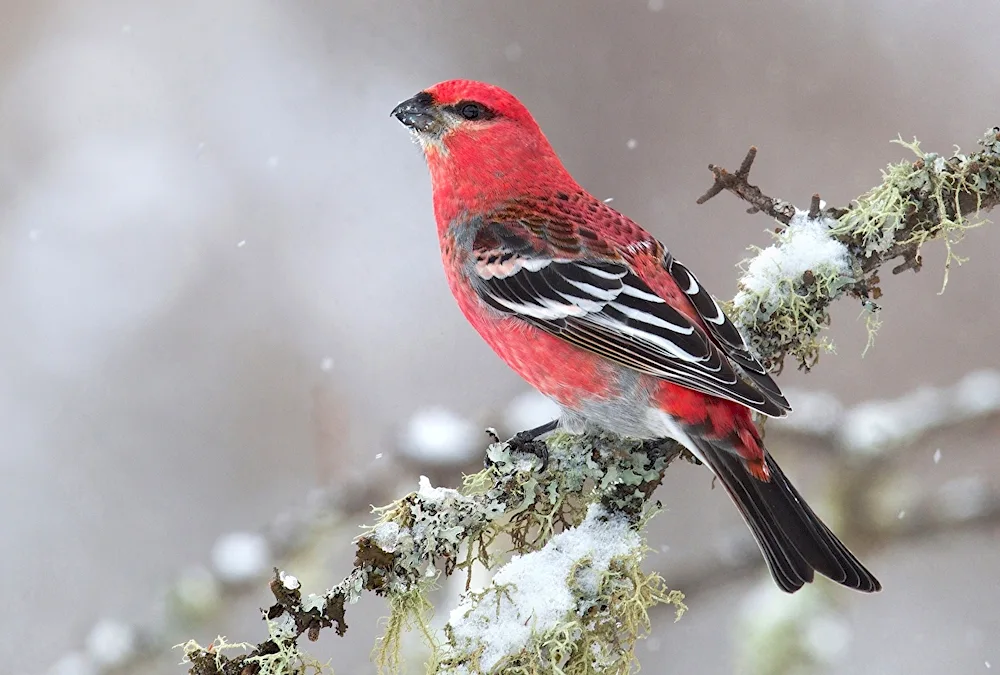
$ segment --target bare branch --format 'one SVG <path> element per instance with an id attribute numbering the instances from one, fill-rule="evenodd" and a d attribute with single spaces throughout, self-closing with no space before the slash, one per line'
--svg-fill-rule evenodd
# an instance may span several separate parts
<path id="1" fill-rule="evenodd" d="M 751 205 L 747 212 L 752 213 L 763 212 L 782 223 L 787 224 L 795 212 L 794 206 L 786 202 L 772 198 L 764 194 L 757 186 L 751 185 L 748 181 L 749 174 L 757 153 L 757 148 L 752 146 L 747 153 L 738 170 L 734 173 L 730 173 L 726 169 L 712 164 L 708 167 L 715 177 L 713 185 L 697 200 L 697 204 L 703 204 L 724 190 L 728 190 Z"/>

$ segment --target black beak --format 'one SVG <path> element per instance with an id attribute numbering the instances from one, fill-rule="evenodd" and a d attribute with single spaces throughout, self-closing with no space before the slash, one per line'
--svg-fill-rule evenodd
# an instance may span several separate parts
<path id="1" fill-rule="evenodd" d="M 414 131 L 426 133 L 433 132 L 438 122 L 437 114 L 432 96 L 426 92 L 421 92 L 415 96 L 402 102 L 393 109 L 389 116 L 394 116 L 403 124 Z"/>

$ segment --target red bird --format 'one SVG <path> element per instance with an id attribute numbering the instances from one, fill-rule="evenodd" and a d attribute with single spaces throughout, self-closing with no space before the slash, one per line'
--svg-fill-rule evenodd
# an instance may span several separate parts
<path id="1" fill-rule="evenodd" d="M 879 591 L 879 582 L 813 512 L 766 451 L 750 414 L 754 411 L 778 418 L 791 409 L 778 387 L 749 349 L 738 331 L 692 273 L 644 229 L 587 192 L 568 173 L 530 113 L 513 95 L 493 85 L 456 79 L 437 84 L 398 105 L 391 113 L 410 129 L 422 147 L 430 170 L 437 230 L 449 286 L 466 318 L 502 359 L 524 379 L 562 408 L 560 419 L 518 435 L 523 441 L 560 427 L 575 433 L 594 427 L 637 439 L 676 439 L 715 473 L 743 515 L 779 588 L 796 592 L 818 572 L 845 586 L 865 592 Z"/>

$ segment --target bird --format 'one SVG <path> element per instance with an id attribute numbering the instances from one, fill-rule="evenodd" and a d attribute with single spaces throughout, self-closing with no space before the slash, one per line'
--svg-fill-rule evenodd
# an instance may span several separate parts
<path id="1" fill-rule="evenodd" d="M 458 79 L 440 82 L 399 103 L 390 113 L 409 130 L 422 149 L 431 178 L 434 216 L 447 283 L 463 315 L 500 358 L 533 387 L 560 406 L 558 419 L 516 435 L 521 441 L 538 438 L 558 428 L 573 434 L 595 429 L 642 441 L 673 438 L 714 473 L 744 518 L 779 589 L 793 594 L 820 574 L 848 588 L 867 593 L 881 591 L 881 584 L 813 511 L 765 448 L 752 413 L 782 418 L 792 409 L 774 380 L 712 295 L 669 249 L 639 225 L 584 189 L 570 174 L 526 106 L 505 89 L 483 82 Z"/>

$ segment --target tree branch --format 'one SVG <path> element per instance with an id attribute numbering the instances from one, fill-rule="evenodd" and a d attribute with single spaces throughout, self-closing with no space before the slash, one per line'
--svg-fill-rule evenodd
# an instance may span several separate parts
<path id="1" fill-rule="evenodd" d="M 544 550 L 555 535 L 581 524 L 589 504 L 600 505 L 600 512 L 590 514 L 597 532 L 603 521 L 634 533 L 636 544 L 608 558 L 597 572 L 605 580 L 591 591 L 590 601 L 605 608 L 601 612 L 618 617 L 605 633 L 579 633 L 576 638 L 587 642 L 573 651 L 577 660 L 592 660 L 597 650 L 631 662 L 631 646 L 640 634 L 647 608 L 666 601 L 680 606 L 682 595 L 668 591 L 659 576 L 642 574 L 637 565 L 643 554 L 639 528 L 657 507 L 646 504 L 669 464 L 687 452 L 672 440 L 642 443 L 604 435 L 573 436 L 558 432 L 547 440 L 549 450 L 548 471 L 539 473 L 541 459 L 512 454 L 506 443 L 493 443 L 487 453 L 491 467 L 466 479 L 463 491 L 432 487 L 424 477 L 419 490 L 377 511 L 380 522 L 356 539 L 357 554 L 352 572 L 324 594 L 302 597 L 297 579 L 276 572 L 269 586 L 277 602 L 266 611 L 270 639 L 253 647 L 251 653 L 230 657 L 221 652 L 230 645 L 215 643 L 206 647 L 190 641 L 184 648 L 193 675 L 254 675 L 258 672 L 274 672 L 272 660 L 286 661 L 297 652 L 296 641 L 303 633 L 313 641 L 323 628 L 334 626 L 341 635 L 345 632 L 344 607 L 357 601 L 364 589 L 389 598 L 392 612 L 387 633 L 378 650 L 379 667 L 398 670 L 401 631 L 408 625 L 417 626 L 434 643 L 425 615 L 427 593 L 437 574 L 470 573 L 473 564 L 494 565 L 490 547 L 500 536 L 511 542 L 514 554 L 527 555 Z M 531 638 L 508 656 L 540 664 L 567 657 L 567 615 L 578 610 L 573 606 L 547 626 L 535 624 Z M 458 639 L 434 646 L 440 672 L 475 672 L 489 636 L 501 633 L 484 627 L 478 641 L 462 644 Z M 468 612 L 473 615 L 482 603 L 502 603 L 504 589 L 494 589 L 494 593 L 468 596 Z M 600 542 L 584 556 L 567 560 L 567 571 L 589 565 Z M 560 649 L 541 646 L 539 641 L 554 639 L 560 634 Z M 450 630 L 459 635 L 458 623 L 453 620 Z M 626 595 L 620 595 L 622 585 L 633 589 Z M 628 624 L 629 633 L 621 633 L 621 622 Z"/>
<path id="2" fill-rule="evenodd" d="M 713 184 L 695 203 L 703 204 L 723 191 L 728 190 L 751 205 L 747 212 L 751 214 L 762 212 L 787 225 L 795 213 L 794 205 L 765 195 L 758 187 L 748 182 L 749 174 L 757 154 L 756 146 L 751 146 L 736 173 L 730 173 L 724 168 L 711 164 L 707 166 L 716 178 Z"/>
<path id="3" fill-rule="evenodd" d="M 846 294 L 859 300 L 874 314 L 879 308 L 873 301 L 881 297 L 878 270 L 889 260 L 903 258 L 892 273 L 922 269 L 921 245 L 940 238 L 946 245 L 945 282 L 952 263 L 964 262 L 951 249 L 967 229 L 976 225 L 968 219 L 1000 204 L 1000 127 L 993 127 L 979 141 L 980 150 L 968 156 L 957 153 L 949 157 L 921 151 L 918 142 L 899 142 L 917 155 L 916 161 L 893 164 L 884 172 L 884 182 L 843 208 L 826 207 L 815 194 L 807 212 L 786 202 L 768 196 L 747 180 L 757 149 L 752 147 L 735 174 L 710 164 L 716 181 L 697 202 L 702 203 L 726 189 L 751 205 L 750 212 L 763 211 L 787 227 L 777 235 L 778 242 L 744 263 L 748 272 L 739 281 L 740 291 L 731 305 L 732 317 L 748 336 L 753 348 L 771 370 L 780 371 L 787 356 L 793 357 L 801 368 L 810 369 L 827 346 L 819 334 L 829 323 L 828 305 Z M 803 269 L 802 232 L 812 235 L 819 229 L 844 248 L 829 247 L 828 258 L 811 260 Z M 872 334 L 877 323 L 874 319 L 868 324 Z"/>

